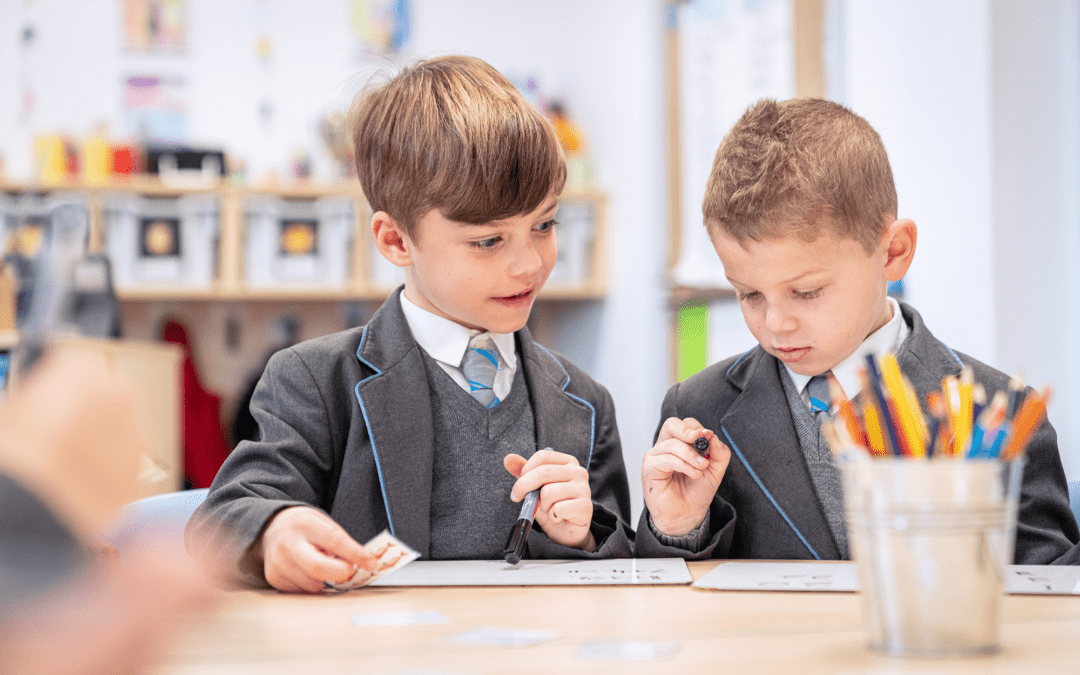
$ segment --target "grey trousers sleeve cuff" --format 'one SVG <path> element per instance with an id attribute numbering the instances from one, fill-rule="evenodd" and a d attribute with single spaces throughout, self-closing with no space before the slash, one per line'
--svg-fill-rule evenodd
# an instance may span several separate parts
<path id="1" fill-rule="evenodd" d="M 710 511 L 706 511 L 705 517 L 699 525 L 685 535 L 679 536 L 671 536 L 661 533 L 655 526 L 650 512 L 648 519 L 648 528 L 661 544 L 678 548 L 693 552 L 701 552 L 709 541 L 710 523 Z"/>

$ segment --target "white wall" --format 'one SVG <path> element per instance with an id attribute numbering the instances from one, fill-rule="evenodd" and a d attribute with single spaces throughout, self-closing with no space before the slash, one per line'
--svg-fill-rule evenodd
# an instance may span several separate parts
<path id="1" fill-rule="evenodd" d="M 1068 475 L 1080 479 L 1080 417 L 1074 414 L 1080 404 L 1080 353 L 1073 346 L 1080 337 L 1080 6 L 1070 0 L 1045 0 L 1036 4 L 1023 0 L 995 0 L 991 5 L 992 142 L 994 150 L 993 188 L 997 323 L 998 365 L 1008 373 L 1022 369 L 1033 386 L 1054 385 L 1055 395 L 1049 415 L 1056 428 Z"/>
<path id="2" fill-rule="evenodd" d="M 908 300 L 921 312 L 931 330 L 947 344 L 1008 372 L 1023 369 L 1034 386 L 1053 385 L 1057 393 L 1049 414 L 1057 429 L 1066 472 L 1074 478 L 1080 471 L 1080 419 L 1071 413 L 1080 401 L 1080 358 L 1071 347 L 1080 327 L 1080 202 L 1080 143 L 1077 136 L 1080 123 L 1080 22 L 1075 1 L 1047 0 L 1034 3 L 1023 0 L 846 0 L 833 3 L 830 75 L 838 85 L 832 94 L 870 121 L 881 134 L 888 149 L 897 184 L 900 216 L 913 218 L 919 227 L 918 251 L 907 280 Z"/>

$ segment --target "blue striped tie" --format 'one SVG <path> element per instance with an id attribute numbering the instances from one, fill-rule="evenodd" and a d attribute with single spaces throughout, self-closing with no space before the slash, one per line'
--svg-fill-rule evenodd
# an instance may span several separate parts
<path id="1" fill-rule="evenodd" d="M 811 411 L 816 421 L 820 424 L 829 418 L 830 398 L 829 385 L 827 377 L 828 373 L 812 377 L 807 385 L 807 391 L 809 395 Z"/>
<path id="2" fill-rule="evenodd" d="M 495 394 L 492 388 L 499 365 L 499 354 L 490 336 L 485 333 L 472 338 L 463 358 L 461 366 L 462 372 L 470 387 L 470 394 L 486 408 L 490 409 L 499 404 L 500 400 Z"/>

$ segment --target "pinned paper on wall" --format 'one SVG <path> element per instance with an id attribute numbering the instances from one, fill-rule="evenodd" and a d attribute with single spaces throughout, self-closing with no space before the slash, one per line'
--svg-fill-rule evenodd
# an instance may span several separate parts
<path id="1" fill-rule="evenodd" d="M 156 145 L 175 145 L 185 143 L 188 135 L 188 124 L 186 100 L 187 91 L 186 80 L 177 76 L 137 75 L 125 78 L 124 111 L 128 135 Z"/>
<path id="2" fill-rule="evenodd" d="M 693 0 L 679 6 L 677 17 L 679 41 L 680 143 L 682 184 L 679 259 L 672 272 L 673 280 L 680 285 L 698 288 L 731 288 L 702 223 L 702 200 L 715 153 L 722 138 L 750 104 L 765 96 L 785 100 L 795 95 L 795 67 L 793 41 L 793 10 L 791 0 L 757 0 L 753 2 L 732 2 L 725 0 Z"/>
<path id="3" fill-rule="evenodd" d="M 408 41 L 410 30 L 411 10 L 409 0 L 352 0 L 352 23 L 356 34 L 365 48 L 382 53 L 395 53 L 400 51 Z"/>
<path id="4" fill-rule="evenodd" d="M 184 0 L 124 0 L 123 7 L 124 31 L 126 46 L 129 50 L 143 52 L 181 52 L 185 46 L 186 35 L 185 4 Z"/>

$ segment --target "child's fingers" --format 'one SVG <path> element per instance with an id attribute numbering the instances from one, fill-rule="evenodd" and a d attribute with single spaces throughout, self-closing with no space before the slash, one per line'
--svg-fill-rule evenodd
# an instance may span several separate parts
<path id="1" fill-rule="evenodd" d="M 504 468 L 512 475 L 516 478 L 520 477 L 527 462 L 524 457 L 516 454 L 510 454 L 503 458 Z"/>
<path id="2" fill-rule="evenodd" d="M 351 578 L 355 571 L 354 566 L 345 560 L 320 551 L 315 545 L 305 544 L 299 547 L 295 554 L 295 563 L 307 578 L 319 581 L 319 588 L 324 580 L 334 583 L 341 583 Z"/>
<path id="3" fill-rule="evenodd" d="M 524 473 L 513 486 L 511 493 L 511 500 L 519 503 L 530 491 L 555 483 L 571 482 L 576 481 L 588 486 L 588 471 L 577 464 L 575 459 L 572 464 L 544 464 Z"/>
<path id="4" fill-rule="evenodd" d="M 669 439 L 658 444 L 646 452 L 646 457 L 665 455 L 673 455 L 681 459 L 690 465 L 702 470 L 707 467 L 712 456 L 713 443 L 718 443 L 714 436 L 710 443 L 710 452 L 708 458 L 697 452 L 691 445 L 676 439 Z"/>
<path id="5" fill-rule="evenodd" d="M 350 566 L 360 567 L 370 570 L 375 567 L 375 555 L 357 542 L 337 523 L 320 511 L 313 510 L 305 515 L 305 520 L 300 526 L 301 539 L 332 557 L 340 558 Z"/>
<path id="6" fill-rule="evenodd" d="M 568 454 L 548 449 L 544 449 L 538 451 L 533 454 L 521 469 L 522 476 L 536 469 L 537 467 L 551 465 L 578 465 L 579 463 L 576 457 Z"/>
<path id="7" fill-rule="evenodd" d="M 556 522 L 567 520 L 576 524 L 588 524 L 591 520 L 591 494 L 587 491 L 583 492 L 578 484 L 561 482 L 545 485 L 540 491 L 539 509 L 550 517 Z M 587 506 L 589 513 L 587 518 L 582 516 Z"/>
<path id="8" fill-rule="evenodd" d="M 302 570 L 295 559 L 291 558 L 284 560 L 278 560 L 265 568 L 265 576 L 268 583 L 275 588 L 283 592 L 298 593 L 316 593 L 322 590 L 322 581 L 313 578 Z"/>
<path id="9" fill-rule="evenodd" d="M 701 478 L 704 474 L 704 467 L 698 466 L 696 461 L 693 465 L 681 457 L 673 454 L 656 454 L 658 455 L 647 456 L 642 466 L 642 476 L 644 480 L 651 480 L 669 478 L 676 472 L 695 480 Z"/>
<path id="10" fill-rule="evenodd" d="M 705 431 L 700 423 L 694 418 L 688 418 L 682 419 L 671 417 L 666 420 L 662 426 L 657 439 L 658 443 L 672 438 L 680 440 L 684 442 L 691 443 Z"/>

